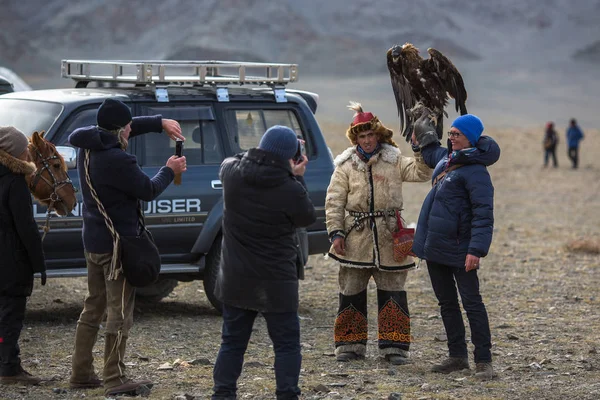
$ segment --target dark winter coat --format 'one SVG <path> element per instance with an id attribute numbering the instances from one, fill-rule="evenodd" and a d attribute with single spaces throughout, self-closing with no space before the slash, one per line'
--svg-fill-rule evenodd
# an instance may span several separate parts
<path id="1" fill-rule="evenodd" d="M 486 167 L 492 165 L 500 158 L 500 147 L 490 136 L 482 136 L 474 147 L 452 153 L 450 163 L 447 149 L 434 145 L 426 147 L 423 151 L 423 157 L 428 165 L 435 166 L 431 182 L 450 165 L 458 164 L 462 166 L 446 174 L 431 190 L 424 201 L 420 214 L 413 244 L 413 251 L 418 257 L 430 261 L 464 269 L 467 253 L 481 258 L 486 256 L 491 245 L 494 221 L 493 212 L 494 189 Z"/>
<path id="2" fill-rule="evenodd" d="M 35 165 L 13 157 L 4 151 L 0 150 L 0 296 L 31 296 L 33 285 L 33 274 L 37 272 L 45 272 L 46 268 L 38 226 L 33 217 L 32 198 L 24 177 L 35 171 Z"/>
<path id="3" fill-rule="evenodd" d="M 554 151 L 558 143 L 558 137 L 556 131 L 552 128 L 548 128 L 545 133 L 544 140 L 543 145 L 544 143 L 544 148 L 549 151 Z"/>
<path id="4" fill-rule="evenodd" d="M 214 295 L 222 302 L 235 307 L 263 312 L 293 312 L 298 310 L 298 292 L 297 251 L 295 237 L 295 228 L 308 226 L 316 220 L 315 209 L 304 186 L 303 178 L 294 176 L 288 162 L 275 158 L 269 153 L 259 149 L 252 149 L 247 152 L 227 159 L 222 163 L 220 177 L 223 184 L 223 196 L 224 200 L 222 258 Z"/>
<path id="5" fill-rule="evenodd" d="M 174 171 L 170 168 L 163 166 L 153 178 L 148 177 L 140 168 L 135 156 L 122 150 L 116 134 L 94 126 L 88 126 L 76 130 L 69 135 L 69 143 L 79 148 L 77 160 L 80 183 L 83 195 L 83 239 L 85 251 L 93 253 L 111 253 L 113 248 L 111 235 L 86 182 L 84 168 L 84 149 L 90 149 L 90 178 L 99 198 L 120 235 L 133 236 L 137 234 L 138 225 L 137 200 L 151 201 L 160 195 L 174 179 Z M 136 135 L 151 132 L 162 132 L 162 116 L 133 118 L 131 129 L 130 138 Z"/>

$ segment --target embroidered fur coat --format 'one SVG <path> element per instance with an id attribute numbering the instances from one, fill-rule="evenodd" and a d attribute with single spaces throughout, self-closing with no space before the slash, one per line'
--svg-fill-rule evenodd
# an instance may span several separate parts
<path id="1" fill-rule="evenodd" d="M 412 257 L 407 257 L 400 262 L 394 261 L 392 232 L 398 230 L 394 211 L 403 209 L 402 182 L 424 182 L 431 179 L 432 169 L 425 164 L 420 152 L 416 152 L 413 157 L 403 156 L 398 148 L 387 144 L 381 144 L 381 150 L 366 162 L 357 154 L 355 146 L 348 148 L 334 160 L 335 168 L 327 191 L 326 202 L 326 223 L 330 238 L 336 234 L 345 236 L 345 255 L 337 254 L 332 246 L 328 255 L 345 266 L 362 268 L 375 267 L 384 270 L 402 270 L 415 266 Z M 382 216 L 368 217 L 356 221 L 356 213 L 365 213 L 386 214 Z"/>

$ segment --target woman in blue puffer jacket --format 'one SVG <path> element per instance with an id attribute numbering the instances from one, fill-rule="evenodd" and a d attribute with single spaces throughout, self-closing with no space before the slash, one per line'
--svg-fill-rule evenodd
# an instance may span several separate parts
<path id="1" fill-rule="evenodd" d="M 448 149 L 444 149 L 437 143 L 422 148 L 423 159 L 434 171 L 432 177 L 433 186 L 423 204 L 419 218 L 412 251 L 420 258 L 426 260 L 433 288 L 440 305 L 442 318 L 448 338 L 449 358 L 431 368 L 433 372 L 447 373 L 469 368 L 464 325 L 457 295 L 457 287 L 470 324 L 476 370 L 475 377 L 484 380 L 492 378 L 491 336 L 487 312 L 479 291 L 479 282 L 477 272 L 481 258 L 487 255 L 491 243 L 494 223 L 493 210 L 494 189 L 487 168 L 499 159 L 500 147 L 490 136 L 481 136 L 484 128 L 480 119 L 474 115 L 469 114 L 458 117 L 454 122 L 449 132 Z M 415 125 L 412 145 L 417 145 L 415 137 L 421 137 L 419 130 L 436 130 L 427 118 L 422 118 Z"/>

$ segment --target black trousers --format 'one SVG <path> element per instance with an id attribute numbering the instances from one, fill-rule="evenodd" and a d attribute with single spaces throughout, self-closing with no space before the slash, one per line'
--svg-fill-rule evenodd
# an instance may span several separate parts
<path id="1" fill-rule="evenodd" d="M 466 272 L 464 268 L 457 268 L 427 261 L 427 265 L 432 285 L 440 306 L 442 318 L 448 339 L 449 356 L 466 358 L 468 355 L 465 337 L 465 328 L 458 300 L 457 287 L 461 297 L 463 306 L 466 312 L 471 331 L 471 340 L 474 346 L 474 359 L 476 363 L 491 362 L 492 358 L 491 351 L 491 336 L 487 312 L 479 291 L 479 282 L 476 270 Z"/>
<path id="2" fill-rule="evenodd" d="M 553 162 L 553 166 L 556 167 L 558 166 L 557 158 L 556 153 L 556 149 L 557 148 L 553 147 L 545 150 L 544 162 L 544 166 L 548 166 L 549 158 L 551 157 Z"/>
<path id="3" fill-rule="evenodd" d="M 22 328 L 25 315 L 27 296 L 0 296 L 0 376 L 12 376 L 17 375 L 20 371 L 21 366 L 20 353 L 18 342 Z"/>
<path id="4" fill-rule="evenodd" d="M 241 374 L 244 361 L 244 357 L 252 331 L 257 312 L 243 309 L 223 304 L 223 316 L 222 341 L 213 372 L 214 385 L 212 399 L 214 400 L 223 399 L 227 400 L 236 399 L 237 381 Z M 272 341 L 275 355 L 274 364 L 276 383 L 276 399 L 281 400 L 297 400 L 301 393 L 298 385 L 301 366 L 300 323 L 297 312 L 271 313 L 267 312 L 262 314 L 266 321 L 269 335 Z"/>
<path id="5" fill-rule="evenodd" d="M 568 155 L 569 157 L 572 162 L 572 168 L 578 168 L 578 147 L 569 147 L 568 151 Z"/>

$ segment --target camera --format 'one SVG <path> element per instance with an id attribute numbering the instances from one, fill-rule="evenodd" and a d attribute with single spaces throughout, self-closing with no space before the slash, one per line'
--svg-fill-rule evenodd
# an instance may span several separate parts
<path id="1" fill-rule="evenodd" d="M 306 154 L 306 151 L 304 143 L 304 140 L 300 137 L 298 137 L 298 148 L 296 153 L 293 158 L 294 163 L 298 164 L 299 163 L 303 160 L 303 156 L 307 155 Z"/>

